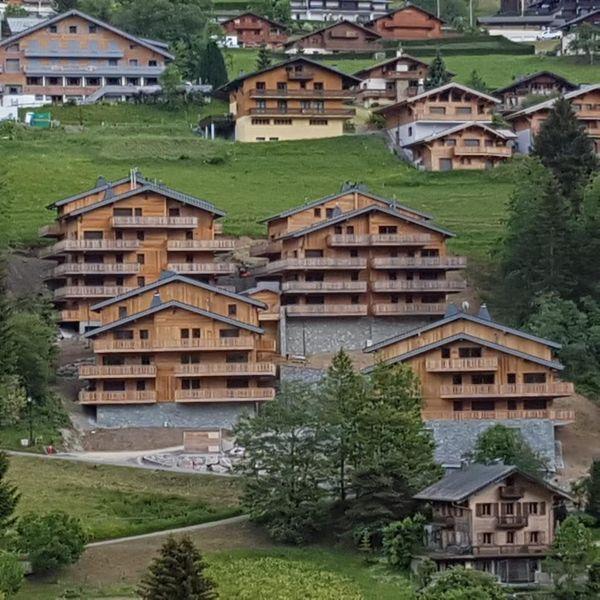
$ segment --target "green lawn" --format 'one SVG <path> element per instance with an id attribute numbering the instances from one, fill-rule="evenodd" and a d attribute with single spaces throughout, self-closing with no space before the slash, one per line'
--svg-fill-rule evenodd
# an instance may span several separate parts
<path id="1" fill-rule="evenodd" d="M 71 461 L 13 456 L 10 460 L 9 478 L 21 492 L 18 513 L 36 512 L 43 513 L 55 510 L 62 510 L 80 519 L 93 540 L 113 538 L 216 520 L 239 514 L 237 479 L 206 475 L 190 475 L 123 467 L 101 466 Z"/>

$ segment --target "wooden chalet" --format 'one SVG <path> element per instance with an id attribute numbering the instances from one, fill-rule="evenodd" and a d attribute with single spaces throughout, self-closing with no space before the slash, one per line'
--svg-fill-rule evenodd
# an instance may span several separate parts
<path id="1" fill-rule="evenodd" d="M 407 4 L 403 7 L 392 11 L 369 22 L 367 26 L 377 32 L 384 39 L 406 40 L 433 39 L 444 37 L 442 29 L 445 23 L 436 16 L 422 8 L 414 5 Z"/>
<path id="2" fill-rule="evenodd" d="M 206 281 L 215 281 L 218 276 L 235 274 L 238 268 L 232 263 L 214 259 L 218 254 L 232 250 L 236 241 L 219 238 L 220 224 L 215 221 L 225 214 L 209 202 L 175 190 L 143 176 L 134 169 L 128 177 L 113 182 L 100 177 L 94 188 L 58 201 L 49 206 L 57 211 L 56 222 L 40 229 L 40 237 L 54 238 L 55 242 L 41 251 L 41 256 L 58 261 L 48 279 L 59 311 L 60 323 L 78 326 L 80 331 L 99 325 L 99 317 L 91 307 L 100 300 L 119 295 L 154 281 L 165 270 L 175 271 Z"/>
<path id="3" fill-rule="evenodd" d="M 343 20 L 330 24 L 323 28 L 288 41 L 285 45 L 286 52 L 293 54 L 301 50 L 306 54 L 327 54 L 345 52 L 374 52 L 382 49 L 381 36 L 376 32 L 362 25 L 349 21 Z"/>
<path id="4" fill-rule="evenodd" d="M 255 270 L 256 278 L 280 282 L 282 313 L 288 318 L 331 317 L 354 320 L 358 317 L 416 317 L 429 319 L 445 313 L 448 295 L 465 288 L 465 281 L 447 278 L 448 271 L 465 268 L 465 257 L 451 256 L 447 253 L 446 240 L 454 234 L 432 223 L 431 216 L 388 199 L 377 196 L 360 187 L 350 186 L 338 193 L 283 212 L 267 219 L 268 241 L 253 249 L 252 254 L 269 258 L 268 264 Z"/>
<path id="5" fill-rule="evenodd" d="M 159 84 L 160 76 L 173 57 L 164 43 L 151 41 L 131 35 L 109 24 L 76 10 L 70 10 L 40 22 L 0 42 L 0 83 L 5 93 L 35 95 L 36 99 L 51 102 L 80 101 L 89 97 L 106 87 L 132 88 Z"/>
<path id="6" fill-rule="evenodd" d="M 391 0 L 290 0 L 290 6 L 293 20 L 300 21 L 335 21 L 344 20 L 364 22 L 386 13 Z"/>
<path id="7" fill-rule="evenodd" d="M 397 56 L 358 71 L 354 75 L 361 80 L 357 94 L 357 99 L 367 107 L 393 103 L 418 94 L 424 92 L 424 83 L 428 75 L 429 64 L 399 51 Z"/>
<path id="8" fill-rule="evenodd" d="M 101 325 L 84 335 L 92 341 L 96 364 L 80 366 L 79 376 L 85 383 L 85 389 L 80 392 L 79 401 L 83 405 L 114 406 L 145 404 L 207 405 L 239 403 L 252 406 L 273 398 L 276 367 L 274 362 L 275 340 L 261 328 L 259 314 L 268 307 L 260 301 L 174 273 L 164 273 L 156 281 L 98 303 L 92 308 L 100 317 Z"/>
<path id="9" fill-rule="evenodd" d="M 344 123 L 354 115 L 354 110 L 347 105 L 356 96 L 353 87 L 359 83 L 358 79 L 305 57 L 296 57 L 283 62 L 233 80 L 220 88 L 219 93 L 229 97 L 230 112 L 235 120 L 235 140 L 242 142 L 271 141 L 332 137 L 343 135 Z"/>
<path id="10" fill-rule="evenodd" d="M 564 366 L 554 357 L 560 344 L 494 322 L 484 305 L 477 316 L 461 312 L 452 305 L 444 318 L 425 326 L 390 338 L 365 348 L 365 352 L 374 353 L 376 359 L 387 364 L 403 363 L 409 365 L 421 380 L 423 403 L 423 418 L 428 421 L 445 420 L 483 420 L 548 419 L 561 424 L 574 420 L 574 411 L 553 409 L 553 399 L 572 395 L 574 391 L 573 383 L 561 381 L 559 375 Z"/>
<path id="11" fill-rule="evenodd" d="M 501 583 L 513 585 L 531 585 L 541 582 L 542 562 L 553 543 L 558 521 L 558 509 L 571 499 L 563 490 L 512 465 L 496 464 L 487 465 L 472 464 L 447 471 L 443 478 L 415 495 L 414 499 L 431 507 L 432 519 L 425 527 L 424 556 L 434 560 L 440 570 L 460 566 L 487 572 L 498 578 Z"/>
<path id="12" fill-rule="evenodd" d="M 562 95 L 577 89 L 578 85 L 572 83 L 566 79 L 549 71 L 541 71 L 536 73 L 517 78 L 512 84 L 495 90 L 494 95 L 501 99 L 504 110 L 513 110 L 521 106 L 526 99 L 538 97 Z"/>
<path id="13" fill-rule="evenodd" d="M 270 48 L 279 47 L 287 41 L 288 37 L 287 27 L 283 24 L 248 11 L 221 22 L 221 26 L 228 37 L 235 38 L 236 46 L 247 47 L 257 47 L 264 46 Z"/>
<path id="14" fill-rule="evenodd" d="M 580 122 L 594 142 L 596 152 L 600 157 L 600 83 L 589 85 L 583 85 L 574 91 L 564 94 L 564 98 L 569 100 Z M 519 153 L 529 154 L 533 144 L 533 140 L 552 108 L 556 98 L 548 100 L 506 115 L 506 119 L 512 127 L 517 136 L 516 148 Z"/>

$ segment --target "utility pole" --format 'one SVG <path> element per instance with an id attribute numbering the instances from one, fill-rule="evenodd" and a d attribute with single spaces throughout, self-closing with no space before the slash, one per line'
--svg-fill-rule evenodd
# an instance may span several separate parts
<path id="1" fill-rule="evenodd" d="M 436 9 L 437 14 L 438 15 L 436 15 L 439 20 L 440 16 L 440 11 L 441 13 L 440 6 L 440 0 L 436 0 L 436 4 L 437 10 Z"/>
<path id="2" fill-rule="evenodd" d="M 473 0 L 469 0 L 469 4 L 470 22 L 470 27 L 473 28 Z"/>
<path id="3" fill-rule="evenodd" d="M 27 399 L 28 410 L 29 424 L 29 447 L 33 446 L 33 402 L 31 396 L 28 396 Z"/>

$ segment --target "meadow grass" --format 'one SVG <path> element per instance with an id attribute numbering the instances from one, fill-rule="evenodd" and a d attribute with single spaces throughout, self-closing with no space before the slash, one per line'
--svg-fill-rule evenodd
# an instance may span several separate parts
<path id="1" fill-rule="evenodd" d="M 43 513 L 60 510 L 80 519 L 91 540 L 108 539 L 217 520 L 239 514 L 237 479 L 209 475 L 183 474 L 124 467 L 107 466 L 36 457 L 12 456 L 7 478 L 16 485 L 22 495 L 17 509 L 20 515 L 30 512 Z"/>

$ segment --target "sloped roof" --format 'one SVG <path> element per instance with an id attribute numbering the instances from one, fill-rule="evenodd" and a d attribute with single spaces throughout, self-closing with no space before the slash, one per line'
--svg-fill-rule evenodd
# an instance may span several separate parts
<path id="1" fill-rule="evenodd" d="M 510 475 L 517 474 L 550 490 L 554 493 L 570 499 L 569 495 L 559 488 L 524 472 L 514 465 L 494 464 L 485 465 L 475 463 L 462 468 L 449 470 L 442 479 L 424 489 L 414 496 L 415 500 L 449 502 L 459 502 L 463 501 L 484 488 L 502 481 Z"/>
<path id="2" fill-rule="evenodd" d="M 328 25 L 319 29 L 294 38 L 286 43 L 284 47 L 292 46 L 299 41 L 312 36 L 316 35 L 333 28 L 338 27 L 341 25 L 348 25 L 354 28 L 362 31 L 380 39 L 382 37 L 375 31 L 358 23 L 343 19 L 338 21 L 335 21 Z"/>
<path id="3" fill-rule="evenodd" d="M 259 15 L 257 13 L 250 11 L 246 11 L 225 20 L 220 23 L 222 25 L 226 23 L 232 22 L 242 17 L 247 16 L 252 16 L 257 18 L 263 21 L 265 21 L 279 28 L 286 30 L 288 29 L 287 25 L 280 22 L 275 21 L 267 17 Z"/>
<path id="4" fill-rule="evenodd" d="M 511 120 L 517 117 L 530 114 L 538 111 L 539 110 L 551 109 L 558 97 L 555 97 L 550 99 L 512 113 L 505 116 L 506 120 Z M 582 85 L 577 89 L 567 93 L 561 96 L 568 100 L 571 100 L 590 91 L 600 90 L 600 83 L 594 83 L 596 84 Z"/>
<path id="5" fill-rule="evenodd" d="M 264 69 L 245 74 L 232 80 L 215 90 L 215 93 L 220 93 L 227 92 L 238 87 L 248 78 L 257 76 L 285 66 L 299 62 L 303 62 L 309 65 L 321 68 L 339 75 L 347 82 L 352 84 L 361 82 L 358 78 L 343 72 L 335 68 L 314 60 L 308 58 L 304 56 L 297 56 L 270 66 Z"/>
<path id="6" fill-rule="evenodd" d="M 442 130 L 434 134 L 417 139 L 403 146 L 403 147 L 407 147 L 436 140 L 458 132 L 470 127 L 477 127 L 485 130 L 506 140 L 516 138 L 516 134 L 510 130 L 504 129 L 496 129 L 480 122 L 473 121 L 469 121 L 450 128 Z"/>
<path id="7" fill-rule="evenodd" d="M 399 60 L 405 59 L 416 62 L 424 66 L 429 67 L 429 63 L 426 62 L 411 55 L 405 54 L 403 53 L 402 55 L 393 57 L 380 62 L 360 70 L 353 74 L 358 77 L 363 74 L 366 74 L 371 71 L 377 68 L 381 67 Z M 455 74 L 448 72 L 452 75 Z"/>
<path id="8" fill-rule="evenodd" d="M 294 215 L 304 210 L 313 208 L 328 202 L 352 193 L 358 193 L 365 196 L 385 203 L 391 208 L 397 208 L 414 214 L 428 220 L 432 218 L 431 214 L 419 211 L 399 203 L 394 200 L 382 197 L 372 193 L 366 189 L 358 185 L 346 189 L 334 194 L 323 197 L 299 206 L 294 207 L 261 220 L 260 223 L 264 223 Z"/>
<path id="9" fill-rule="evenodd" d="M 73 201 L 81 199 L 91 195 L 128 182 L 131 180 L 131 175 L 111 182 L 101 177 L 98 178 L 96 185 L 92 188 L 82 192 L 72 195 L 51 203 L 46 208 L 50 209 L 65 205 Z M 137 177 L 142 176 L 138 172 Z"/>
<path id="10" fill-rule="evenodd" d="M 205 316 L 212 319 L 220 321 L 238 328 L 242 328 L 260 334 L 264 333 L 264 329 L 226 316 L 175 300 L 153 304 L 149 308 L 96 328 L 84 334 L 84 337 L 89 338 L 132 322 L 170 308 L 176 308 L 188 311 L 198 315 Z"/>
<path id="11" fill-rule="evenodd" d="M 174 56 L 168 52 L 162 47 L 142 38 L 137 37 L 96 18 L 86 14 L 78 10 L 73 9 L 44 20 L 33 26 L 27 29 L 0 41 L 0 47 L 11 44 L 20 39 L 34 32 L 59 22 L 69 17 L 76 16 L 99 26 L 129 40 L 165 56 L 165 57 L 173 60 Z"/>
<path id="12" fill-rule="evenodd" d="M 556 349 L 561 349 L 561 344 L 528 333 L 505 325 L 500 324 L 492 320 L 478 316 L 468 314 L 460 311 L 454 307 L 454 312 L 439 320 L 403 333 L 392 336 L 369 346 L 365 347 L 363 351 L 369 353 L 406 339 L 413 337 L 461 319 L 493 328 L 503 332 L 507 333 L 546 345 Z"/>
<path id="13" fill-rule="evenodd" d="M 516 79 L 510 84 L 501 88 L 496 89 L 493 93 L 498 94 L 503 93 L 517 87 L 517 86 L 541 76 L 548 76 L 552 77 L 567 87 L 574 89 L 578 88 L 578 85 L 574 84 L 565 78 L 550 71 L 542 70 Z"/>
<path id="14" fill-rule="evenodd" d="M 567 22 L 562 25 L 561 29 L 566 29 L 573 25 L 576 25 L 586 20 L 590 17 L 598 15 L 600 17 L 600 8 L 599 8 L 583 14 L 582 14 Z"/>
<path id="15" fill-rule="evenodd" d="M 454 237 L 455 234 L 428 221 L 413 219 L 405 215 L 399 213 L 397 210 L 376 205 L 372 205 L 354 210 L 345 212 L 331 218 L 319 222 L 304 228 L 287 233 L 276 239 L 287 239 L 301 237 L 305 235 L 350 219 L 374 211 L 384 213 L 437 232 L 449 237 Z"/>
<path id="16" fill-rule="evenodd" d="M 6 21 L 8 28 L 12 35 L 18 34 L 23 32 L 47 20 L 48 19 L 37 17 L 10 17 L 6 18 Z"/>
<path id="17" fill-rule="evenodd" d="M 369 24 L 372 24 L 380 20 L 388 18 L 396 13 L 405 11 L 409 9 L 413 9 L 425 14 L 430 17 L 438 21 L 443 24 L 445 24 L 445 21 L 434 14 L 419 6 L 409 3 L 399 8 L 392 10 L 385 14 L 370 21 Z"/>
<path id="18" fill-rule="evenodd" d="M 241 301 L 255 306 L 259 308 L 267 308 L 264 303 L 237 293 L 193 279 L 189 277 L 170 271 L 164 271 L 157 280 L 128 292 L 113 297 L 95 304 L 92 306 L 92 310 L 100 310 L 111 305 L 159 288 L 174 282 L 180 282 Z"/>

